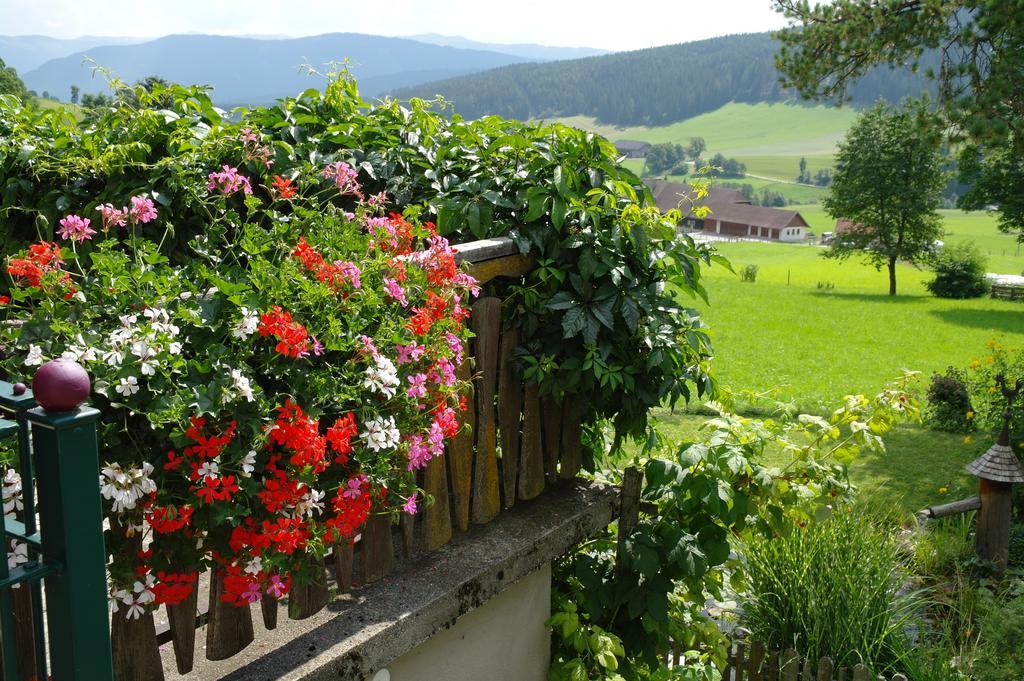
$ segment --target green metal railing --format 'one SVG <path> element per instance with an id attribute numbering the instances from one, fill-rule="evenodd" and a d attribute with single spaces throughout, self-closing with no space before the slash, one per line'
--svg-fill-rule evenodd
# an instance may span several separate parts
<path id="1" fill-rule="evenodd" d="M 11 538 L 27 544 L 29 561 L 10 569 L 5 555 L 0 562 L 0 634 L 3 680 L 21 680 L 12 592 L 13 587 L 30 590 L 34 677 L 40 681 L 113 681 L 110 641 L 101 503 L 98 482 L 99 471 L 96 431 L 97 410 L 83 405 L 74 411 L 54 413 L 37 406 L 33 394 L 23 386 L 0 381 L 0 438 L 17 438 L 18 461 L 22 482 L 23 508 L 22 521 L 1 518 L 5 548 L 9 550 Z"/>

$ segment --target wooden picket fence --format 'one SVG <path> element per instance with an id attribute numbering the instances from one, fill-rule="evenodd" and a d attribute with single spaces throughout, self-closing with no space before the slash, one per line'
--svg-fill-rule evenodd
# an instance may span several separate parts
<path id="1" fill-rule="evenodd" d="M 811 660 L 801 658 L 795 649 L 789 648 L 784 651 L 768 652 L 763 644 L 757 641 L 748 644 L 742 641 L 736 643 L 730 652 L 726 669 L 723 675 L 723 681 L 871 681 L 885 678 L 880 676 L 873 676 L 870 670 L 860 663 L 849 669 L 845 666 L 836 668 L 830 657 L 821 657 L 815 665 Z M 891 677 L 891 681 L 908 681 L 904 675 L 898 674 Z"/>

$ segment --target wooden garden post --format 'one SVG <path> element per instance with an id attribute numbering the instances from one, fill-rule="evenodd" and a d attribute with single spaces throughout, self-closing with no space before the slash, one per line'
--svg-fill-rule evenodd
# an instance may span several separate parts
<path id="1" fill-rule="evenodd" d="M 978 556 L 992 563 L 996 574 L 1001 574 L 1006 570 L 1009 554 L 1009 538 L 1012 513 L 1012 488 L 1014 483 L 1024 482 L 1024 470 L 1010 446 L 1009 425 L 1012 404 L 1023 386 L 1019 379 L 1013 389 L 1008 388 L 1003 377 L 999 374 L 996 378 L 1007 401 L 1007 408 L 1003 415 L 1004 421 L 997 443 L 976 460 L 966 466 L 967 471 L 979 478 L 980 508 L 977 515 L 975 545 Z"/>

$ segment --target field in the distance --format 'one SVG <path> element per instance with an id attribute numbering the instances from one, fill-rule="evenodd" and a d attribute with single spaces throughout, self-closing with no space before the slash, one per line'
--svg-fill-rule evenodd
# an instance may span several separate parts
<path id="1" fill-rule="evenodd" d="M 794 104 L 748 104 L 730 103 L 715 111 L 665 126 L 649 127 L 621 127 L 602 125 L 592 118 L 580 116 L 558 119 L 564 123 L 599 133 L 610 140 L 631 139 L 657 143 L 671 142 L 685 145 L 692 137 L 703 137 L 708 146 L 705 157 L 720 153 L 744 162 L 749 174 L 781 180 L 793 180 L 798 175 L 800 157 L 806 158 L 811 173 L 832 166 L 834 150 L 856 116 L 856 110 Z M 777 183 L 772 189 L 799 201 L 820 200 L 821 190 Z M 629 167 L 639 172 L 643 161 L 629 161 Z M 756 177 L 741 181 L 756 184 Z M 760 189 L 766 183 L 762 179 L 756 188 Z"/>

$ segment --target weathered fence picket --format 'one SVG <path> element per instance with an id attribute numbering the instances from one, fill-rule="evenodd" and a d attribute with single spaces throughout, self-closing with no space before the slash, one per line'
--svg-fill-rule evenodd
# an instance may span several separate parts
<path id="1" fill-rule="evenodd" d="M 846 667 L 835 668 L 833 660 L 825 655 L 815 663 L 812 659 L 801 658 L 795 649 L 790 648 L 782 652 L 777 651 L 767 652 L 765 646 L 759 641 L 747 642 L 738 640 L 729 651 L 726 668 L 723 674 L 723 681 L 787 681 L 847 681 L 848 671 Z M 857 664 L 852 671 L 852 681 L 869 681 L 873 678 L 885 679 L 883 677 L 872 677 L 869 669 L 861 664 Z M 889 681 L 908 681 L 903 674 L 894 674 Z M 676 653 L 674 660 L 679 660 Z"/>

